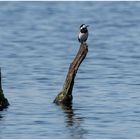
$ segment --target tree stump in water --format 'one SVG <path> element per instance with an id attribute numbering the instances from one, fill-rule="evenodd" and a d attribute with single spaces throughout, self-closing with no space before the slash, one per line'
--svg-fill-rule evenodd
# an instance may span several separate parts
<path id="1" fill-rule="evenodd" d="M 5 97 L 3 93 L 2 86 L 2 82 L 1 78 L 2 80 L 1 75 L 1 67 L 0 70 L 0 111 L 4 110 L 3 109 L 8 107 L 9 103 L 7 99 Z"/>
<path id="2" fill-rule="evenodd" d="M 78 52 L 72 63 L 70 65 L 68 73 L 64 83 L 62 91 L 57 95 L 54 101 L 54 103 L 58 104 L 58 105 L 62 104 L 66 106 L 67 106 L 71 105 L 72 101 L 72 92 L 74 84 L 74 80 L 79 67 L 82 62 L 85 58 L 87 54 L 88 50 L 88 46 L 85 42 L 84 44 L 81 44 Z"/>

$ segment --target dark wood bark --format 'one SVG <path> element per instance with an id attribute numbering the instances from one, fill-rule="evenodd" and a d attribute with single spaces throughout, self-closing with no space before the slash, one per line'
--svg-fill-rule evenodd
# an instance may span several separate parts
<path id="1" fill-rule="evenodd" d="M 2 83 L 1 72 L 1 67 L 0 70 L 0 111 L 4 110 L 3 109 L 8 107 L 9 103 L 7 99 L 5 97 L 3 93 L 2 87 Z"/>
<path id="2" fill-rule="evenodd" d="M 84 44 L 81 44 L 78 52 L 72 63 L 70 65 L 68 73 L 64 83 L 62 91 L 57 95 L 54 101 L 54 103 L 58 104 L 62 104 L 67 106 L 71 105 L 72 101 L 72 92 L 74 84 L 74 80 L 79 67 L 81 63 L 82 63 L 86 56 L 88 51 L 88 46 L 85 42 Z"/>

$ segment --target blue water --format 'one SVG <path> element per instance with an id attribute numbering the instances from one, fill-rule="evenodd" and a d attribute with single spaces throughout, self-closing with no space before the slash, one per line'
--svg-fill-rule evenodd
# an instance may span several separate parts
<path id="1" fill-rule="evenodd" d="M 0 66 L 2 69 L 2 77 L 4 94 L 8 99 L 11 105 L 5 110 L 0 113 L 0 138 L 89 138 L 140 138 L 140 14 L 140 2 L 100 2 L 36 2 L 4 2 L 0 1 Z M 89 47 L 89 51 L 86 58 L 80 67 L 76 77 L 73 92 L 73 102 L 71 111 L 64 109 L 52 103 L 56 96 L 62 88 L 70 64 L 79 49 L 79 43 L 77 40 L 77 35 L 79 31 L 79 27 L 82 23 L 89 24 L 89 37 L 87 42 Z"/>

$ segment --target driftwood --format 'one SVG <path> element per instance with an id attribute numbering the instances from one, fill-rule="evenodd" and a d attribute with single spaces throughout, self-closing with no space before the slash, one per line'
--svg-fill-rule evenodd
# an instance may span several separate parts
<path id="1" fill-rule="evenodd" d="M 7 99 L 5 97 L 3 93 L 2 87 L 2 83 L 1 72 L 1 67 L 0 70 L 0 111 L 3 110 L 3 109 L 8 107 L 9 103 Z"/>
<path id="2" fill-rule="evenodd" d="M 54 101 L 54 103 L 59 104 L 57 105 L 61 104 L 66 106 L 70 106 L 72 102 L 72 92 L 74 84 L 74 80 L 79 67 L 82 62 L 85 58 L 87 54 L 88 50 L 88 46 L 85 42 L 84 44 L 81 44 L 78 52 L 72 63 L 70 65 L 68 73 L 64 83 L 62 91 L 57 95 Z"/>

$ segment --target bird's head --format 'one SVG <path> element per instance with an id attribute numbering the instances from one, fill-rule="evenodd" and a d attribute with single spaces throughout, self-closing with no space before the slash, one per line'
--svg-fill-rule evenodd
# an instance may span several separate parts
<path id="1" fill-rule="evenodd" d="M 80 30 L 85 29 L 87 29 L 88 25 L 83 24 L 80 26 Z"/>

